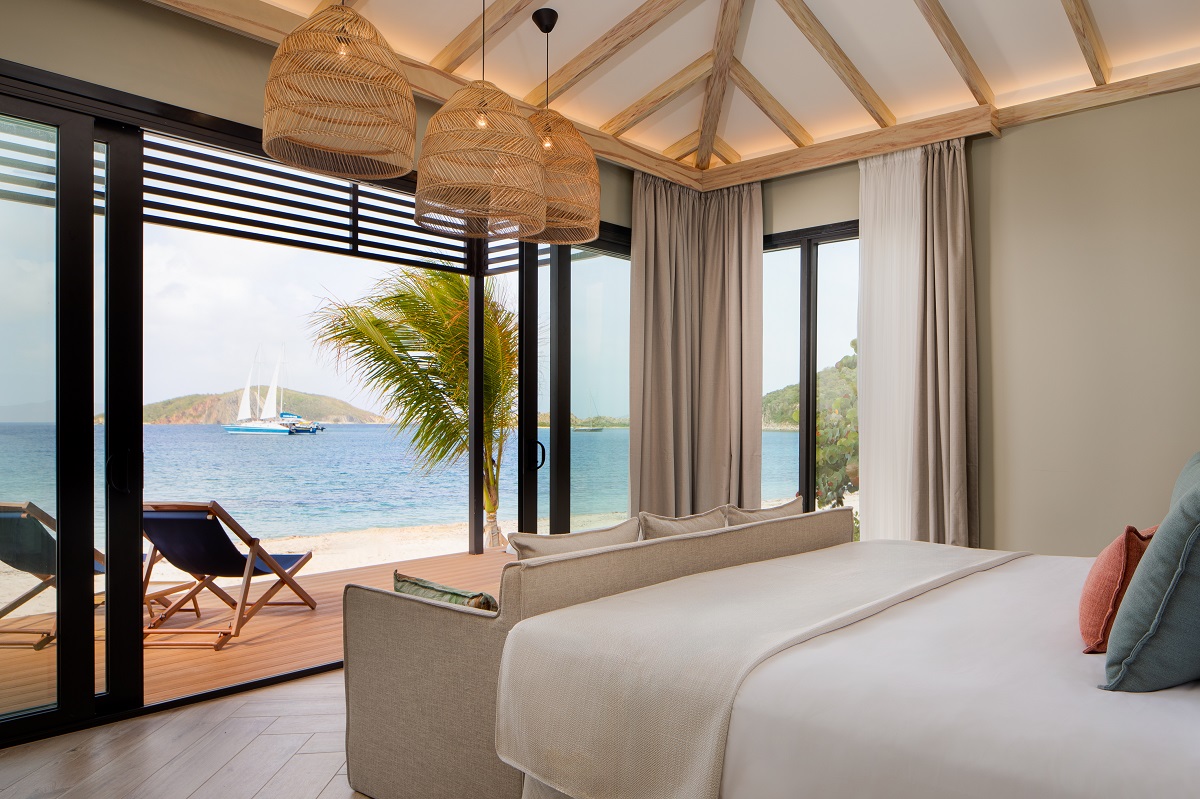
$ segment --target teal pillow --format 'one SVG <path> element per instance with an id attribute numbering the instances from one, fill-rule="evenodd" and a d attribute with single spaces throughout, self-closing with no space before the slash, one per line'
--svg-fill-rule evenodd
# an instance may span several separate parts
<path id="1" fill-rule="evenodd" d="M 1112 626 L 1106 660 L 1107 689 L 1134 692 L 1156 691 L 1200 679 L 1200 453 L 1196 453 L 1184 468 L 1175 485 L 1169 510 L 1136 569 Z"/>
<path id="2" fill-rule="evenodd" d="M 419 578 L 403 575 L 397 571 L 394 574 L 394 590 L 398 593 L 403 593 L 428 599 L 495 612 L 499 610 L 499 604 L 493 596 L 485 592 L 474 592 L 457 589 Z"/>

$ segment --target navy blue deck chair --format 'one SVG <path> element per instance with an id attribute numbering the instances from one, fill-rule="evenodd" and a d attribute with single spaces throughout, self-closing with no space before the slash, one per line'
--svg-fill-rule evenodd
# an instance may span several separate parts
<path id="1" fill-rule="evenodd" d="M 182 595 L 158 614 L 153 614 L 143 631 L 146 646 L 182 646 L 222 648 L 230 639 L 239 635 L 244 625 L 264 607 L 305 605 L 314 610 L 317 602 L 296 582 L 295 575 L 312 558 L 312 553 L 271 555 L 226 511 L 216 501 L 204 503 L 146 503 L 143 508 L 143 533 L 152 545 L 144 578 L 144 587 L 148 589 L 154 564 L 163 559 L 195 579 Z M 167 628 L 161 625 L 206 589 L 235 611 L 228 628 L 210 627 Z M 272 575 L 277 579 L 252 603 L 248 600 L 252 577 Z M 217 636 L 215 641 L 150 641 L 150 635 Z M 215 583 L 216 578 L 242 578 L 236 599 Z M 270 601 L 285 586 L 298 597 L 300 601 Z M 226 532 L 226 527 L 247 547 L 248 555 L 239 550 Z"/>
<path id="2" fill-rule="evenodd" d="M 19 503 L 0 503 L 0 560 L 15 569 L 28 573 L 38 580 L 37 584 L 1 608 L 0 618 L 6 617 L 45 590 L 56 587 L 58 558 L 57 543 L 53 535 L 57 526 L 54 518 L 31 502 Z M 0 636 L 33 636 L 33 641 L 14 641 L 0 638 L 0 647 L 8 648 L 30 646 L 36 650 L 41 650 L 56 638 L 57 614 L 37 614 L 45 617 L 45 623 L 38 626 L 17 626 L 0 628 Z M 94 550 L 94 574 L 105 574 L 104 554 Z"/>

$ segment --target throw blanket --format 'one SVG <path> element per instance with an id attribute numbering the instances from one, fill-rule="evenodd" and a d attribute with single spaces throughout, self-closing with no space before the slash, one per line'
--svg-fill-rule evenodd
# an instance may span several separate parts
<path id="1" fill-rule="evenodd" d="M 506 640 L 499 679 L 497 715 L 497 749 L 500 759 L 574 799 L 652 798 L 657 799 L 718 799 L 730 712 L 740 684 L 757 664 L 786 648 L 880 612 L 893 605 L 973 573 L 1005 563 L 1028 553 L 1004 553 L 905 541 L 874 541 L 843 545 L 808 553 L 699 574 L 529 618 L 515 626 Z"/>

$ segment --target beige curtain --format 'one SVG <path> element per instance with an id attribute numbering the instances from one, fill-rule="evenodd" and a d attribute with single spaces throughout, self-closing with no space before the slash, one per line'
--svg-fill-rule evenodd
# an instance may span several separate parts
<path id="1" fill-rule="evenodd" d="M 703 194 L 643 173 L 635 173 L 632 228 L 630 498 L 632 514 L 641 511 L 676 516 L 699 512 L 730 502 L 745 507 L 759 507 L 761 484 L 762 302 L 762 215 L 760 186 L 755 183 Z"/>
<path id="2" fill-rule="evenodd" d="M 979 459 L 977 359 L 972 249 L 966 161 L 962 139 L 925 146 L 923 155 L 924 181 L 923 239 L 920 256 L 921 271 L 916 382 L 916 409 L 912 469 L 916 489 L 912 504 L 911 530 L 922 540 L 965 546 L 979 546 Z"/>

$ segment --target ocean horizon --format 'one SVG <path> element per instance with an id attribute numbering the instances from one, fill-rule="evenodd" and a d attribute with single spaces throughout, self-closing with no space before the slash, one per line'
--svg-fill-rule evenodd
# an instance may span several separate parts
<path id="1" fill-rule="evenodd" d="M 468 479 L 466 461 L 430 471 L 424 469 L 409 447 L 411 432 L 382 424 L 329 425 L 317 435 L 285 436 L 229 435 L 218 425 L 143 425 L 144 497 L 146 501 L 218 501 L 254 535 L 263 538 L 323 534 L 379 527 L 391 528 L 468 522 Z M 628 509 L 629 428 L 605 428 L 598 432 L 572 432 L 571 515 L 626 513 Z M 57 511 L 54 471 L 55 425 L 38 423 L 0 423 L 0 502 L 33 502 L 54 515 Z M 763 498 L 768 501 L 789 498 L 795 494 L 799 432 L 763 430 Z M 517 516 L 516 431 L 507 441 L 502 455 L 499 519 L 513 519 Z M 96 497 L 102 497 L 104 425 L 95 425 L 93 445 Z M 549 456 L 538 477 L 538 516 L 543 519 L 549 515 Z M 104 512 L 99 500 L 95 510 L 97 544 L 103 544 Z M 538 438 L 549 451 L 549 429 L 539 428 Z"/>

